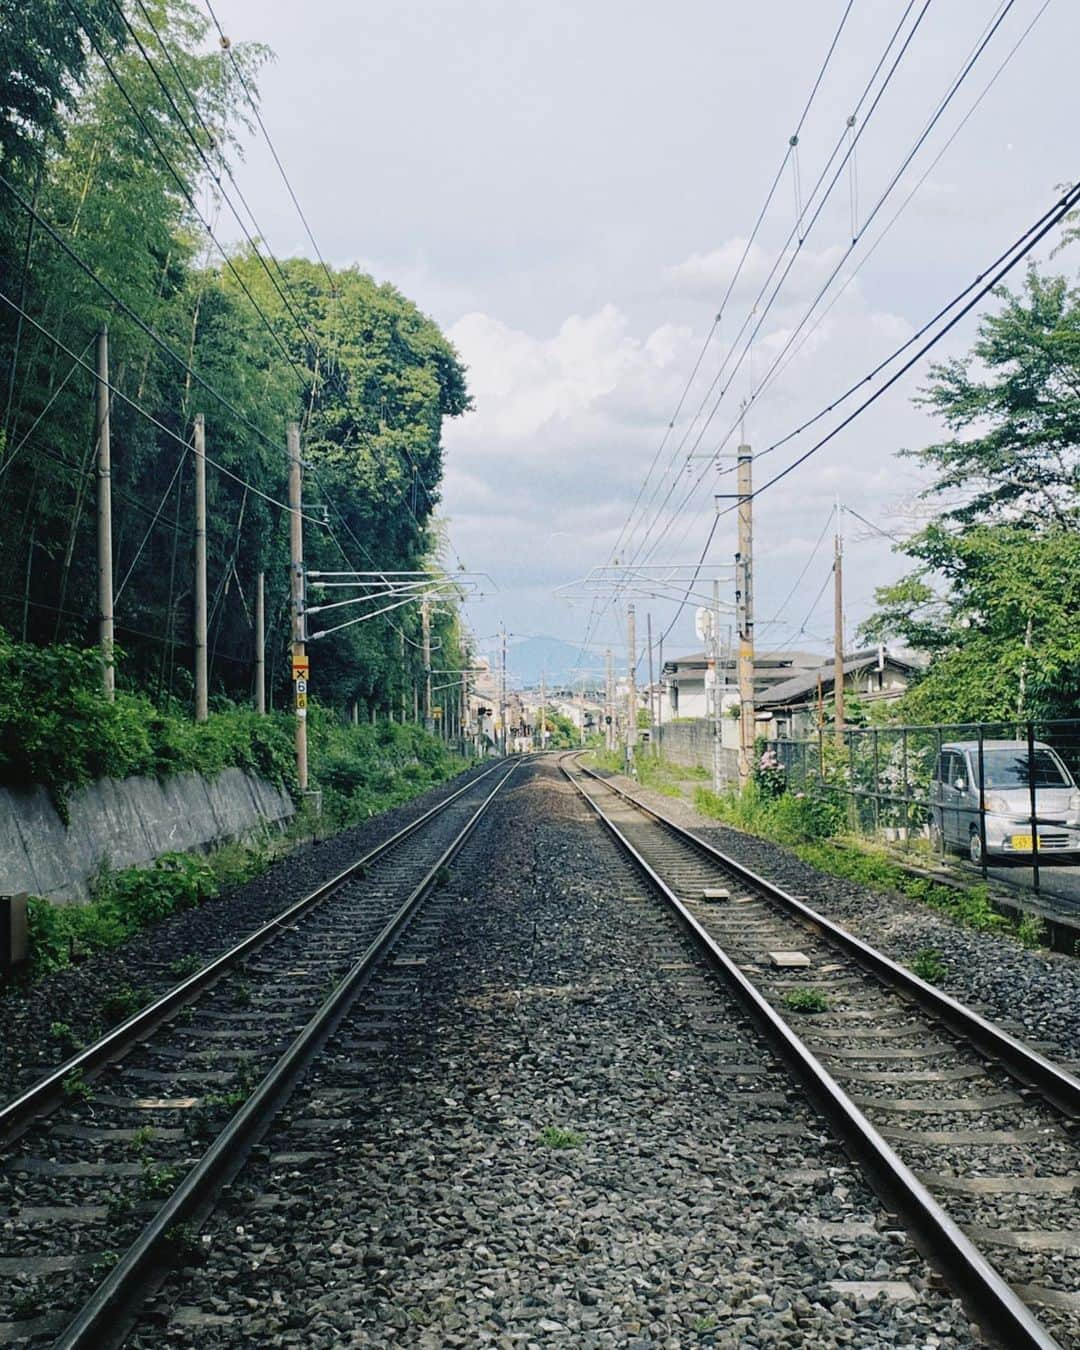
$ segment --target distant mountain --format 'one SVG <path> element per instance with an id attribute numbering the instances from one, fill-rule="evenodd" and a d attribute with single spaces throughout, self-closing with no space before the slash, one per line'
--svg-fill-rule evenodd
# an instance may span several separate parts
<path id="1" fill-rule="evenodd" d="M 579 658 L 580 647 L 553 637 L 533 636 L 518 640 L 508 639 L 508 682 L 512 688 L 537 688 L 543 676 L 549 688 L 570 684 L 572 672 Z M 496 645 L 484 652 L 490 659 L 493 671 L 498 669 L 499 653 Z M 581 673 L 589 674 L 587 668 L 595 663 L 586 656 L 582 663 L 587 669 Z M 602 676 L 589 675 L 589 679 L 602 681 Z"/>

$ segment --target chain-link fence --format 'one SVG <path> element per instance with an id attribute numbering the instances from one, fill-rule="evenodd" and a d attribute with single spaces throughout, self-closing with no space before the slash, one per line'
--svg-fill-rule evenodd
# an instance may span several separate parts
<path id="1" fill-rule="evenodd" d="M 840 735 L 828 728 L 808 740 L 779 740 L 772 745 L 785 769 L 788 791 L 825 792 L 844 803 L 852 830 L 916 853 L 961 854 L 984 874 L 1050 893 L 1080 905 L 1080 720 L 844 729 Z"/>

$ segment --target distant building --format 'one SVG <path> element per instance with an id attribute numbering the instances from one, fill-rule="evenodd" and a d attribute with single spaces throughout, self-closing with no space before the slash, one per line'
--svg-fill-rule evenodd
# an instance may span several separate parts
<path id="1" fill-rule="evenodd" d="M 819 700 L 832 699 L 835 682 L 835 665 L 831 658 L 824 661 L 813 671 L 801 672 L 774 686 L 756 702 L 758 714 L 771 713 L 770 739 L 797 739 L 811 734 L 817 728 Z M 900 657 L 881 646 L 856 650 L 845 655 L 843 666 L 843 686 L 845 693 L 856 696 L 864 703 L 895 701 L 906 691 L 912 677 L 921 667 L 909 656 Z"/>
<path id="2" fill-rule="evenodd" d="M 677 719 L 700 719 L 709 715 L 711 703 L 705 689 L 711 689 L 714 677 L 714 662 L 708 654 L 701 652 L 665 661 L 661 681 L 659 719 L 662 724 Z M 820 654 L 797 651 L 781 651 L 759 656 L 754 661 L 755 700 L 762 698 L 774 687 L 805 671 L 818 670 L 822 660 Z M 737 660 L 733 657 L 721 657 L 720 676 L 722 707 L 725 700 L 733 697 L 737 703 Z"/>

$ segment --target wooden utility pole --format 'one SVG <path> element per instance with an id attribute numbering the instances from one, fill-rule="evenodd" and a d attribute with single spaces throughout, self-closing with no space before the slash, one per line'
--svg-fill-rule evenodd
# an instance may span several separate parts
<path id="1" fill-rule="evenodd" d="M 545 672 L 542 671 L 540 687 L 540 703 L 537 732 L 539 741 L 538 748 L 542 751 L 545 747 L 544 743 L 546 693 L 546 679 Z"/>
<path id="2" fill-rule="evenodd" d="M 207 618 L 207 542 L 206 497 L 205 414 L 197 413 L 194 418 L 195 575 L 194 580 L 194 664 L 195 722 L 205 722 L 208 717 Z"/>
<path id="3" fill-rule="evenodd" d="M 719 793 L 721 788 L 722 708 L 722 693 L 724 686 L 721 678 L 722 648 L 720 633 L 720 580 L 713 579 L 713 600 L 711 621 L 712 657 L 714 676 L 713 686 L 712 725 L 712 777 L 713 791 Z"/>
<path id="4" fill-rule="evenodd" d="M 266 711 L 265 662 L 265 574 L 261 571 L 257 574 L 255 602 L 255 701 L 257 714 L 264 715 Z"/>
<path id="5" fill-rule="evenodd" d="M 421 608 L 424 675 L 424 727 L 429 734 L 433 733 L 432 677 L 431 658 L 431 615 L 429 594 L 422 597 Z"/>
<path id="6" fill-rule="evenodd" d="M 739 632 L 738 677 L 740 704 L 739 782 L 741 789 L 748 782 L 752 771 L 755 729 L 754 681 L 753 582 L 752 483 L 752 451 L 749 445 L 741 444 L 737 452 L 738 544 L 736 580 L 737 592 L 737 616 Z"/>
<path id="7" fill-rule="evenodd" d="M 103 323 L 98 332 L 97 347 L 97 523 L 99 638 L 104 696 L 114 702 L 115 692 L 111 484 L 111 447 L 108 330 Z"/>
<path id="8" fill-rule="evenodd" d="M 290 515 L 290 586 L 293 622 L 292 643 L 292 672 L 294 685 L 295 737 L 298 787 L 302 793 L 308 791 L 307 706 L 309 664 L 305 646 L 304 581 L 302 512 L 302 472 L 299 424 L 291 421 L 287 426 L 287 447 L 289 466 L 288 486 Z"/>
<path id="9" fill-rule="evenodd" d="M 628 772 L 632 774 L 634 767 L 634 755 L 637 738 L 636 675 L 636 642 L 635 607 L 632 602 L 628 606 L 628 626 L 627 630 L 628 650 L 627 725 L 626 747 Z"/>
<path id="10" fill-rule="evenodd" d="M 844 731 L 844 640 L 842 563 L 843 549 L 842 526 L 842 508 L 838 497 L 836 507 L 835 549 L 834 556 L 834 689 L 835 735 L 837 744 L 842 746 Z"/>

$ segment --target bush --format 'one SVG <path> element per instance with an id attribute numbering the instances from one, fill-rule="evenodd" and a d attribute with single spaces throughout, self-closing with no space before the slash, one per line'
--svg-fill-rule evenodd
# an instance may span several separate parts
<path id="1" fill-rule="evenodd" d="M 252 710 L 237 707 L 214 713 L 201 725 L 156 708 L 145 696 L 118 689 L 114 703 L 106 700 L 101 692 L 97 650 L 61 645 L 42 647 L 17 643 L 0 629 L 0 783 L 14 787 L 45 786 L 65 819 L 67 798 L 71 791 L 104 777 L 121 778 L 133 775 L 167 776 L 186 770 L 212 775 L 231 765 L 248 770 L 296 794 L 291 716 L 283 713 L 261 718 Z"/>

